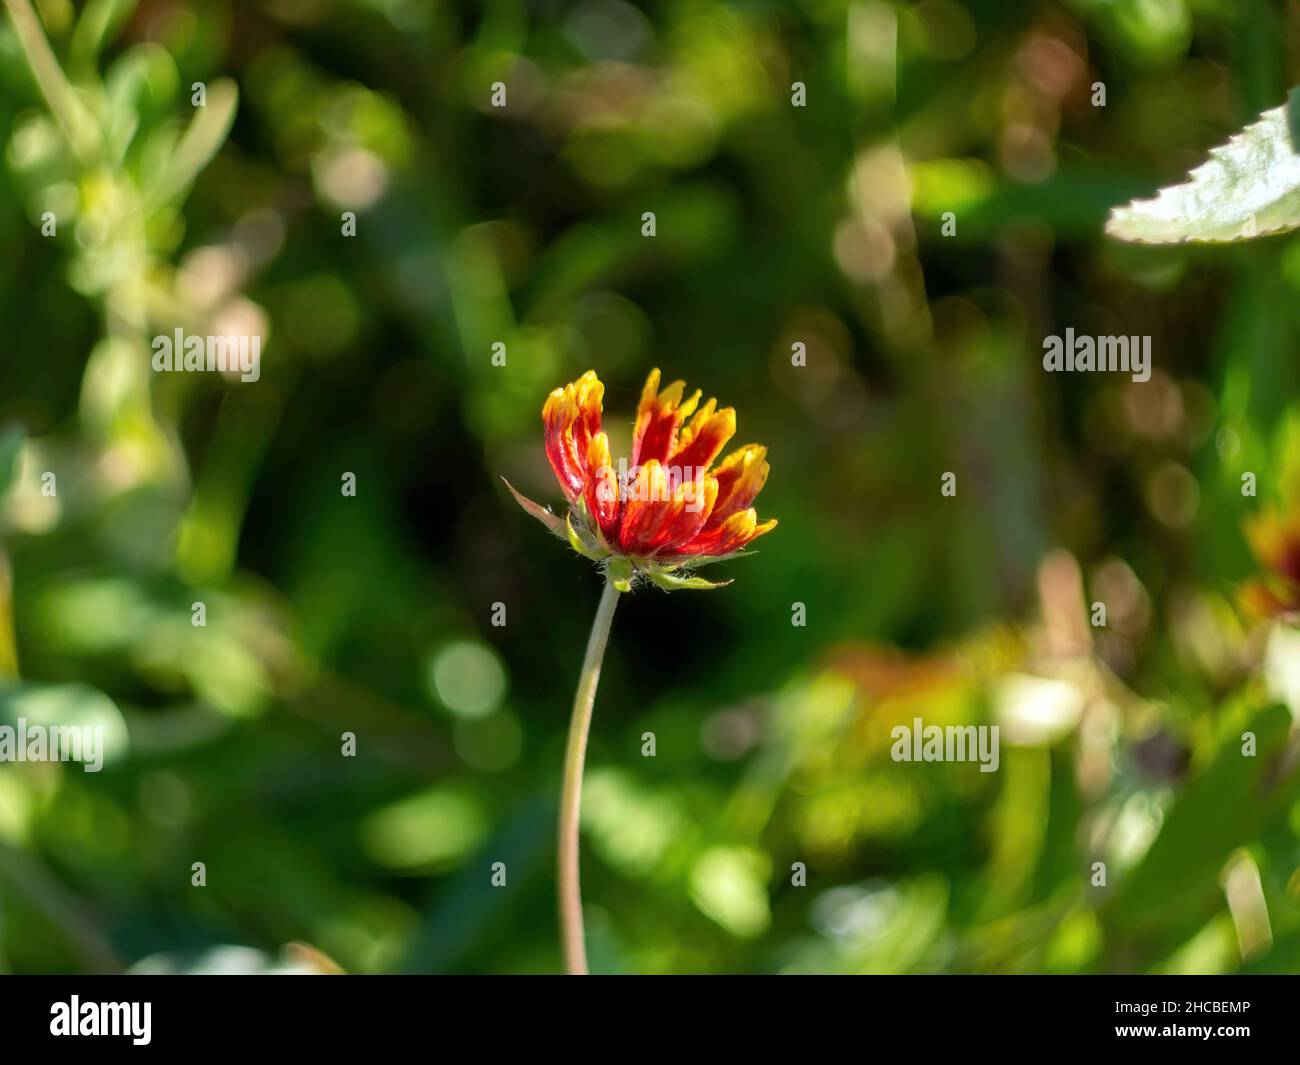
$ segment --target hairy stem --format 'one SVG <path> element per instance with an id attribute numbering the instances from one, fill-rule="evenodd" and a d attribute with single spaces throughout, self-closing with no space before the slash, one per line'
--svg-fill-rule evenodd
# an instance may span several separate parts
<path id="1" fill-rule="evenodd" d="M 584 975 L 588 972 L 586 956 L 581 900 L 579 866 L 579 828 L 582 782 L 587 742 L 597 686 L 613 617 L 620 593 L 612 583 L 607 583 L 602 594 L 589 639 L 573 706 L 564 766 L 558 841 L 558 892 L 561 931 L 567 973 Z"/>

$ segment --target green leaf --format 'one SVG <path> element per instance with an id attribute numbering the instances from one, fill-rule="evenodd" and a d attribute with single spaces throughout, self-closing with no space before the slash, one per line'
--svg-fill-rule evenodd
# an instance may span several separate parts
<path id="1" fill-rule="evenodd" d="M 1284 232 L 1300 227 L 1300 121 L 1296 120 L 1300 101 L 1294 88 L 1285 105 L 1262 113 L 1259 120 L 1231 138 L 1228 143 L 1211 151 L 1209 161 L 1191 172 L 1187 182 L 1161 190 L 1156 197 L 1113 209 L 1105 227 L 1108 235 L 1137 243 L 1234 242 Z"/>

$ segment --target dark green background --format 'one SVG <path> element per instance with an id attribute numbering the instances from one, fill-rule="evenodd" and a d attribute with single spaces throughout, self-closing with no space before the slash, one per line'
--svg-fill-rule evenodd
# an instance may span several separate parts
<path id="1" fill-rule="evenodd" d="M 1262 664 L 1284 674 L 1300 650 L 1238 614 L 1235 589 L 1256 570 L 1241 525 L 1258 506 L 1285 506 L 1292 486 L 1300 247 L 1291 237 L 1211 250 L 1131 248 L 1101 235 L 1107 209 L 1174 181 L 1300 79 L 1300 14 L 1262 0 L 1074 0 L 570 3 L 287 0 L 277 3 L 39 4 L 53 48 L 82 97 L 93 151 L 76 161 L 50 119 L 7 18 L 0 25 L 0 420 L 25 441 L 0 516 L 1 715 L 99 721 L 118 741 L 102 774 L 67 765 L 0 765 L 0 970 L 284 966 L 283 944 L 309 942 L 349 971 L 532 972 L 558 969 L 553 836 L 564 728 L 600 578 L 511 503 L 498 478 L 555 505 L 538 419 L 547 392 L 593 367 L 606 383 L 606 421 L 617 453 L 652 365 L 738 409 L 738 439 L 766 443 L 773 472 L 758 509 L 781 524 L 717 593 L 639 591 L 620 605 L 595 715 L 584 812 L 583 871 L 592 967 L 599 972 L 1295 970 L 1300 952 L 1300 784 L 1280 757 L 1292 722 Z M 233 323 L 267 336 L 259 383 L 148 371 L 152 335 Z M 1042 337 L 1067 329 L 1153 337 L 1153 380 L 1043 373 Z M 891 762 L 889 728 L 913 720 L 1003 724 L 1001 768 Z M 194 82 L 219 99 L 223 77 L 239 87 L 234 127 L 195 149 L 197 178 L 157 191 L 185 154 Z M 494 81 L 507 84 L 507 108 L 488 106 Z"/>

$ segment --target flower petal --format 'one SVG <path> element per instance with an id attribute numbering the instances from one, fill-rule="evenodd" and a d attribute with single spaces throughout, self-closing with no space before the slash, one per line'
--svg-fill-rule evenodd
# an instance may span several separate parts
<path id="1" fill-rule="evenodd" d="M 587 509 L 607 541 L 612 541 L 617 532 L 619 522 L 620 506 L 618 491 L 618 476 L 612 464 L 607 434 L 602 431 L 595 434 L 589 442 L 586 457 L 586 467 L 588 474 L 584 490 L 584 498 Z"/>
<path id="2" fill-rule="evenodd" d="M 711 528 L 719 526 L 732 515 L 750 507 L 767 480 L 770 468 L 766 460 L 767 449 L 761 445 L 749 444 L 732 452 L 720 462 L 713 472 L 719 483 L 717 501 L 706 527 Z"/>
<path id="3" fill-rule="evenodd" d="M 545 431 L 546 453 L 566 498 L 571 503 L 582 495 L 587 481 L 587 451 L 591 438 L 601 431 L 601 409 L 604 386 L 593 371 L 587 371 L 576 381 L 555 390 L 549 395 L 542 412 Z"/>
<path id="4" fill-rule="evenodd" d="M 678 483 L 675 470 L 663 467 L 655 460 L 642 467 L 648 473 L 633 484 L 619 544 L 626 553 L 639 557 L 649 557 L 672 552 L 677 546 L 694 538 L 706 522 L 716 499 L 717 483 L 712 477 Z"/>
<path id="5" fill-rule="evenodd" d="M 761 524 L 757 523 L 756 513 L 752 507 L 729 516 L 720 526 L 702 531 L 697 537 L 679 549 L 679 553 L 685 555 L 724 555 L 738 550 L 772 529 L 778 524 L 775 518 Z"/>
<path id="6" fill-rule="evenodd" d="M 631 460 L 633 468 L 654 459 L 665 463 L 677 445 L 677 435 L 683 420 L 695 410 L 701 394 L 698 389 L 694 395 L 683 403 L 685 383 L 679 379 L 659 393 L 660 371 L 656 368 L 649 374 L 643 390 L 634 427 Z"/>
<path id="7" fill-rule="evenodd" d="M 664 518 L 664 508 L 668 506 L 669 488 L 667 470 L 655 459 L 651 459 L 636 469 L 635 477 L 628 486 L 618 538 L 619 549 L 628 555 L 645 553 L 642 549 L 657 520 Z"/>
<path id="8" fill-rule="evenodd" d="M 735 412 L 733 408 L 715 409 L 716 401 L 711 399 L 695 415 L 688 426 L 682 431 L 676 452 L 668 459 L 668 465 L 680 471 L 680 476 L 689 477 L 706 471 L 730 438 L 734 435 L 736 427 Z"/>
<path id="9" fill-rule="evenodd" d="M 666 519 L 658 523 L 650 536 L 647 546 L 658 556 L 672 555 L 680 546 L 693 540 L 708 523 L 715 508 L 718 491 L 718 482 L 713 476 L 706 476 L 699 480 L 683 482 L 677 489 L 672 503 L 666 506 Z"/>

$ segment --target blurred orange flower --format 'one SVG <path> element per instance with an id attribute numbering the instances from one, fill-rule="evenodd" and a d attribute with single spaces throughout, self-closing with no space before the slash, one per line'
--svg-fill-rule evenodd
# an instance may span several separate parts
<path id="1" fill-rule="evenodd" d="M 1265 618 L 1300 610 L 1300 513 L 1294 510 L 1284 514 L 1270 512 L 1258 515 L 1247 521 L 1245 528 L 1246 538 L 1255 556 L 1267 571 L 1262 577 L 1246 582 L 1241 589 L 1239 596 L 1243 611 L 1256 618 Z"/>

